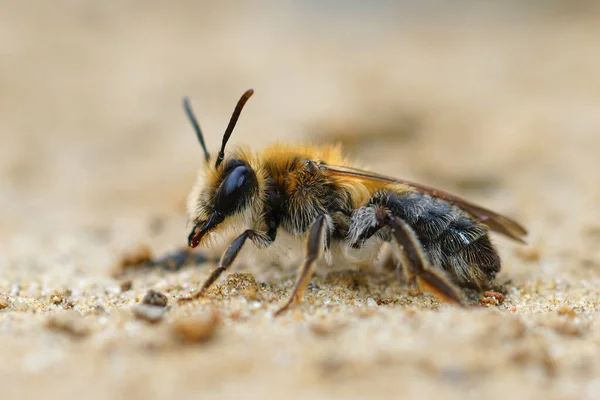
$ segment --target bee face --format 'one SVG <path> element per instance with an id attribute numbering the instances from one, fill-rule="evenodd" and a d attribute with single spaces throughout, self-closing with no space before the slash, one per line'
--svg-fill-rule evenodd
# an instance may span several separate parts
<path id="1" fill-rule="evenodd" d="M 242 213 L 250 204 L 258 185 L 255 172 L 245 160 L 233 159 L 226 162 L 222 170 L 218 168 L 212 171 L 213 185 L 209 182 L 201 183 L 198 189 L 191 193 L 189 208 L 194 223 L 194 227 L 188 238 L 189 245 L 196 248 L 203 238 L 210 232 L 217 228 L 226 218 Z"/>
<path id="2" fill-rule="evenodd" d="M 214 166 L 210 167 L 211 156 L 207 149 L 202 132 L 193 112 L 188 99 L 184 98 L 184 109 L 195 131 L 200 144 L 204 151 L 206 166 L 206 176 L 199 182 L 190 195 L 188 202 L 188 209 L 191 219 L 194 223 L 194 227 L 188 238 L 189 247 L 197 247 L 206 235 L 224 222 L 226 218 L 242 212 L 248 206 L 258 186 L 256 175 L 250 165 L 240 157 L 234 157 L 224 162 L 226 145 L 231 135 L 246 101 L 252 96 L 254 90 L 250 89 L 243 94 L 235 108 L 223 137 L 221 148 L 217 155 Z"/>

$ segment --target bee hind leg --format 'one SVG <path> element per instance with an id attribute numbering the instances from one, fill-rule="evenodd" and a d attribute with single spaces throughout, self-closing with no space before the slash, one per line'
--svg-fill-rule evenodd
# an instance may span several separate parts
<path id="1" fill-rule="evenodd" d="M 274 315 L 279 316 L 284 312 L 292 305 L 301 301 L 302 296 L 312 274 L 316 262 L 323 254 L 330 240 L 330 221 L 332 220 L 325 215 L 320 215 L 314 222 L 309 231 L 306 248 L 306 258 L 300 272 L 295 286 L 290 297 L 286 302 Z"/>
<path id="2" fill-rule="evenodd" d="M 370 237 L 377 236 L 383 240 L 390 241 L 393 250 L 397 252 L 406 276 L 409 287 L 419 286 L 445 300 L 462 305 L 460 293 L 450 281 L 445 277 L 444 272 L 433 268 L 423 249 L 422 245 L 415 232 L 403 219 L 393 215 L 392 211 L 383 204 L 371 204 L 355 210 L 353 214 L 347 239 L 347 244 L 354 248 L 361 248 Z M 391 232 L 387 231 L 386 227 L 391 228 Z"/>
<path id="3" fill-rule="evenodd" d="M 441 271 L 435 271 L 431 266 L 424 252 L 421 244 L 417 236 L 411 227 L 400 218 L 390 216 L 387 220 L 388 225 L 392 228 L 392 241 L 397 247 L 404 265 L 407 270 L 409 284 L 417 284 L 425 290 L 432 293 L 443 300 L 461 305 L 463 305 L 463 301 L 459 292 L 453 284 L 445 277 Z"/>

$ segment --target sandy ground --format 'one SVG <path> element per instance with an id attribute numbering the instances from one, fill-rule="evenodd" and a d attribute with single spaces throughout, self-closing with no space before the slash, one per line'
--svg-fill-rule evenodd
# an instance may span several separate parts
<path id="1" fill-rule="evenodd" d="M 366 8 L 356 1 L 344 8 L 297 2 L 275 5 L 214 7 L 189 1 L 159 2 L 2 1 L 0 5 L 0 177 L 0 384 L 3 398 L 240 398 L 398 398 L 600 398 L 600 295 L 600 207 L 600 11 L 580 1 L 577 7 L 554 2 L 549 10 L 508 4 L 500 9 L 464 3 L 446 9 L 435 2 Z M 185 245 L 188 228 L 183 206 L 203 154 L 181 110 L 181 96 L 190 95 L 211 149 L 216 147 L 237 97 L 248 87 L 256 89 L 231 140 L 259 148 L 275 140 L 342 141 L 351 155 L 374 170 L 442 187 L 516 218 L 531 230 L 526 247 L 495 236 L 504 264 L 497 281 L 507 298 L 499 305 L 489 298 L 465 310 L 442 304 L 429 296 L 410 294 L 389 271 L 376 266 L 362 269 L 340 263 L 319 268 L 301 306 L 275 320 L 271 315 L 293 286 L 298 254 L 269 258 L 245 252 L 230 274 L 203 300 L 179 306 L 174 299 L 198 286 L 215 265 L 210 262 L 176 271 L 137 270 L 117 278 L 111 276 L 124 254 L 146 245 L 156 257 Z M 136 306 L 150 288 L 167 295 L 167 310 L 155 324 L 136 316 Z M 213 258 L 223 247 L 206 250 Z"/>

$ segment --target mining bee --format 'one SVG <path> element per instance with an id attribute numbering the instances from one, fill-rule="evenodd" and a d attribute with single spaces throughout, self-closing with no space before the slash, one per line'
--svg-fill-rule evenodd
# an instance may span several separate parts
<path id="1" fill-rule="evenodd" d="M 297 239 L 306 239 L 306 255 L 291 295 L 276 315 L 300 301 L 317 261 L 336 251 L 351 259 L 361 255 L 367 260 L 374 260 L 382 243 L 390 242 L 409 282 L 447 301 L 463 305 L 461 293 L 456 286 L 480 289 L 488 287 L 500 269 L 500 258 L 488 235 L 490 229 L 522 243 L 527 231 L 516 222 L 451 194 L 419 184 L 382 175 L 353 167 L 337 146 L 300 146 L 277 144 L 257 153 L 241 148 L 225 153 L 226 146 L 244 105 L 253 94 L 253 90 L 247 90 L 240 98 L 224 134 L 220 150 L 214 158 L 208 151 L 201 130 L 186 97 L 184 107 L 204 151 L 204 165 L 188 200 L 189 216 L 194 225 L 188 239 L 189 246 L 193 248 L 205 243 L 213 233 L 229 228 L 244 230 L 226 249 L 218 265 L 201 287 L 187 299 L 199 298 L 234 261 L 248 239 L 261 250 L 271 246 L 282 231 Z"/>

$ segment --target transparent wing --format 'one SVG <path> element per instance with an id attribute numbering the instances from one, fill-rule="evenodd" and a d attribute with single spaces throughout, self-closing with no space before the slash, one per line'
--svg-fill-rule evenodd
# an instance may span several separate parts
<path id="1" fill-rule="evenodd" d="M 518 242 L 525 243 L 523 237 L 527 235 L 526 229 L 518 223 L 506 217 L 456 196 L 441 190 L 424 185 L 401 179 L 386 176 L 362 170 L 344 166 L 320 165 L 320 167 L 326 170 L 333 176 L 338 176 L 353 177 L 365 181 L 371 181 L 393 183 L 399 183 L 413 188 L 417 191 L 423 193 L 448 201 L 478 219 L 492 230 L 508 237 Z"/>

